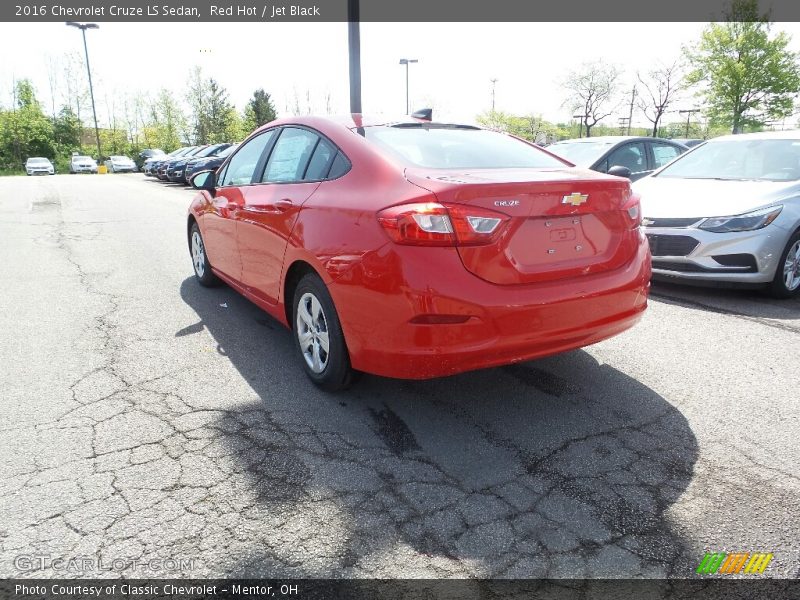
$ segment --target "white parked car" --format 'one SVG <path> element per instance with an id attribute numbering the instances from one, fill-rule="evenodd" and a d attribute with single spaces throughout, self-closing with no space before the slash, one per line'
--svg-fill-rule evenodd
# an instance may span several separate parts
<path id="1" fill-rule="evenodd" d="M 137 168 L 133 160 L 126 156 L 114 155 L 107 160 L 103 162 L 110 173 L 127 172 L 135 172 Z"/>
<path id="2" fill-rule="evenodd" d="M 55 168 L 49 159 L 41 157 L 32 157 L 27 159 L 25 165 L 25 169 L 28 176 L 37 174 L 50 175 L 55 175 Z"/>
<path id="3" fill-rule="evenodd" d="M 800 297 L 800 130 L 724 136 L 710 140 L 679 157 L 652 175 L 633 183 L 633 190 L 641 196 L 642 226 L 650 242 L 654 278 L 691 282 L 719 282 L 767 287 L 776 298 Z"/>
<path id="4" fill-rule="evenodd" d="M 79 155 L 72 155 L 70 163 L 70 173 L 74 174 L 77 173 L 98 173 L 98 165 L 96 161 L 89 156 Z"/>

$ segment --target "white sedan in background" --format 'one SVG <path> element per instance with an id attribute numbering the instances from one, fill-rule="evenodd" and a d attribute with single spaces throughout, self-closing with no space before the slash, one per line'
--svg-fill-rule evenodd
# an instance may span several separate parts
<path id="1" fill-rule="evenodd" d="M 96 161 L 89 156 L 81 155 L 72 155 L 70 162 L 70 173 L 74 174 L 79 173 L 98 173 L 98 165 Z"/>
<path id="2" fill-rule="evenodd" d="M 114 155 L 109 157 L 104 163 L 110 173 L 127 172 L 133 172 L 137 170 L 137 168 L 133 160 L 125 156 Z"/>
<path id="3" fill-rule="evenodd" d="M 709 282 L 767 288 L 775 297 L 788 298 L 800 295 L 800 130 L 725 136 L 710 140 L 676 159 L 668 165 L 633 184 L 633 188 L 641 197 L 644 230 L 650 242 L 654 278 L 688 282 Z"/>
<path id="4" fill-rule="evenodd" d="M 26 160 L 25 169 L 28 176 L 37 174 L 50 175 L 55 175 L 55 170 L 54 166 L 49 159 L 42 157 L 31 157 Z"/>

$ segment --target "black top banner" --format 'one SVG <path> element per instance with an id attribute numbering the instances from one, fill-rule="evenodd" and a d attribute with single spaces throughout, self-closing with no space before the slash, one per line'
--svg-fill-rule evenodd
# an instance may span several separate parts
<path id="1" fill-rule="evenodd" d="M 0 21 L 71 21 L 166 22 L 341 22 L 348 21 L 348 4 L 358 2 L 361 22 L 703 22 L 723 20 L 730 4 L 730 0 L 437 0 L 208 0 L 3 0 L 0 4 Z M 769 15 L 769 20 L 781 22 L 800 21 L 800 0 L 758 0 L 760 12 Z"/>

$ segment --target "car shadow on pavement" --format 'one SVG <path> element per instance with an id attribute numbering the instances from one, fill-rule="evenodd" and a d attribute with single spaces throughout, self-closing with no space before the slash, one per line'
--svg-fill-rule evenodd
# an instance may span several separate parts
<path id="1" fill-rule="evenodd" d="M 180 338 L 207 330 L 222 354 L 255 392 L 207 426 L 230 475 L 224 483 L 208 487 L 210 498 L 237 490 L 238 531 L 251 532 L 240 550 L 227 552 L 219 569 L 234 577 L 636 577 L 691 576 L 697 555 L 666 514 L 690 483 L 699 449 L 686 417 L 665 399 L 635 379 L 580 350 L 540 360 L 428 381 L 404 381 L 365 376 L 349 391 L 334 396 L 320 391 L 308 382 L 295 357 L 290 332 L 228 287 L 204 289 L 191 277 L 181 285 L 181 298 L 198 314 L 199 321 L 175 333 Z"/>
<path id="2" fill-rule="evenodd" d="M 669 282 L 654 281 L 651 288 L 651 300 L 705 311 L 757 319 L 767 319 L 781 321 L 800 321 L 800 297 L 789 299 L 776 299 L 769 296 L 765 290 L 755 289 L 719 288 L 683 285 Z"/>

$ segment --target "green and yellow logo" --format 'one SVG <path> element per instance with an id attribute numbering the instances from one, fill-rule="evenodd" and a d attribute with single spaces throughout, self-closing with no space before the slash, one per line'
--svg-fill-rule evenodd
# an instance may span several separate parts
<path id="1" fill-rule="evenodd" d="M 763 574 L 773 557 L 773 553 L 731 553 L 717 552 L 715 553 L 706 553 L 703 559 L 697 568 L 695 573 L 702 574 L 712 574 L 716 573 L 723 574 Z"/>

